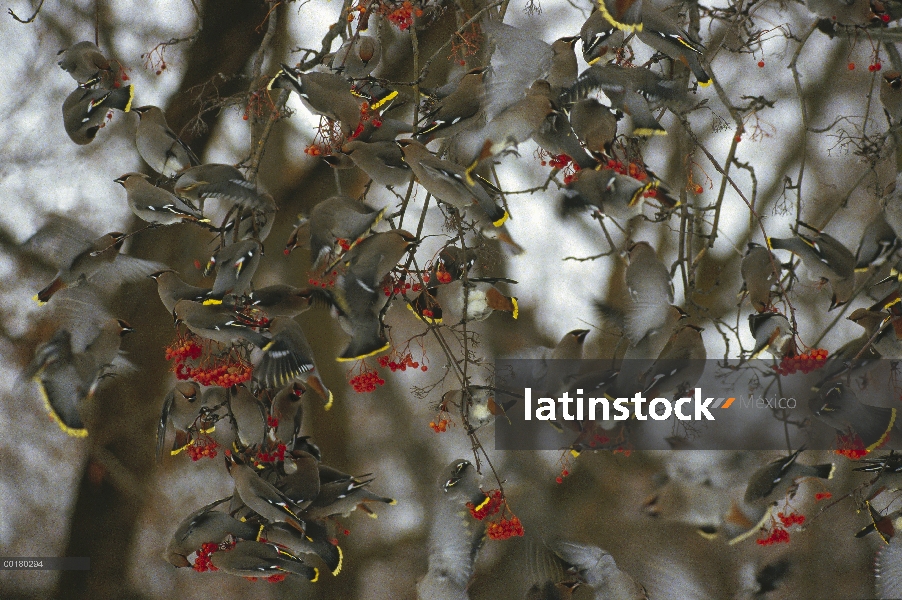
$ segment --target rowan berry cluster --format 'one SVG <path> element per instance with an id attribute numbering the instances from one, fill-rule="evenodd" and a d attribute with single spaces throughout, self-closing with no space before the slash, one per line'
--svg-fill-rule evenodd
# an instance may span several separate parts
<path id="1" fill-rule="evenodd" d="M 779 365 L 772 367 L 776 373 L 782 376 L 791 375 L 800 371 L 805 374 L 820 368 L 824 365 L 829 353 L 826 349 L 815 349 L 807 353 L 803 353 L 796 356 L 784 356 Z"/>

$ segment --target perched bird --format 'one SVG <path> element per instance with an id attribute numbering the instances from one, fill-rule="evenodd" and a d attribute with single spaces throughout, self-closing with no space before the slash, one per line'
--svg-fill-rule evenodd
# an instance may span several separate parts
<path id="1" fill-rule="evenodd" d="M 425 124 L 416 131 L 417 138 L 426 143 L 432 139 L 450 137 L 459 132 L 475 126 L 484 115 L 484 107 L 486 90 L 484 85 L 487 68 L 478 68 L 469 71 L 462 76 L 450 93 L 439 100 L 432 106 L 431 110 L 425 113 L 422 120 Z"/>
<path id="2" fill-rule="evenodd" d="M 170 269 L 167 269 L 153 273 L 148 276 L 156 280 L 159 296 L 168 313 L 172 314 L 175 304 L 180 300 L 202 301 L 207 298 L 211 290 L 207 288 L 198 287 L 186 283 L 180 279 L 175 271 Z"/>
<path id="3" fill-rule="evenodd" d="M 654 190 L 656 199 L 666 208 L 674 208 L 679 203 L 671 197 L 666 188 L 653 176 L 648 177 L 646 181 L 641 181 L 607 168 L 601 167 L 593 169 L 581 169 L 572 181 L 565 186 L 561 199 L 561 214 L 565 216 L 575 210 L 590 206 L 597 208 L 601 213 L 616 219 L 627 220 L 641 215 L 647 193 Z"/>
<path id="4" fill-rule="evenodd" d="M 470 386 L 466 399 L 462 389 L 454 389 L 447 392 L 443 395 L 440 404 L 441 408 L 449 412 L 454 409 L 462 414 L 466 413 L 469 425 L 475 429 L 482 427 L 494 421 L 495 417 L 502 415 L 517 402 L 514 398 L 504 401 L 500 398 L 496 401 L 496 390 L 477 386 Z"/>
<path id="5" fill-rule="evenodd" d="M 875 478 L 864 496 L 867 501 L 873 500 L 877 495 L 884 491 L 894 492 L 902 488 L 902 454 L 897 454 L 894 450 L 889 453 L 873 459 L 863 459 L 859 462 L 864 466 L 856 467 L 853 471 L 874 474 Z"/>
<path id="6" fill-rule="evenodd" d="M 854 292 L 854 273 L 856 261 L 852 253 L 833 237 L 815 230 L 814 236 L 798 233 L 794 238 L 766 238 L 769 248 L 787 250 L 799 256 L 812 278 L 830 283 L 833 293 L 829 311 L 848 302 Z"/>
<path id="7" fill-rule="evenodd" d="M 806 0 L 806 5 L 809 10 L 819 16 L 841 25 L 858 25 L 863 26 L 867 24 L 871 15 L 870 4 L 868 0 Z"/>
<path id="8" fill-rule="evenodd" d="M 111 232 L 92 241 L 75 238 L 67 238 L 61 241 L 58 255 L 50 257 L 50 261 L 59 262 L 59 272 L 51 282 L 36 294 L 35 299 L 40 303 L 47 303 L 55 293 L 66 287 L 75 287 L 102 279 L 109 289 L 114 289 L 123 282 L 139 280 L 147 275 L 164 267 L 162 264 L 120 254 L 119 251 L 127 235 L 119 232 Z"/>
<path id="9" fill-rule="evenodd" d="M 508 219 L 508 213 L 502 207 L 498 206 L 483 186 L 473 180 L 465 168 L 450 161 L 438 158 L 420 143 L 412 139 L 402 139 L 397 142 L 403 153 L 405 162 L 409 165 L 418 182 L 428 191 L 440 200 L 461 209 L 476 203 L 480 210 L 486 214 L 495 227 L 499 227 Z"/>
<path id="10" fill-rule="evenodd" d="M 895 408 L 869 406 L 861 403 L 854 392 L 843 381 L 836 381 L 820 389 L 817 394 L 809 399 L 809 408 L 816 418 L 832 428 L 842 435 L 857 435 L 865 451 L 870 452 L 879 447 L 886 441 L 895 423 L 897 413 Z"/>
<path id="11" fill-rule="evenodd" d="M 606 17 L 604 12 L 600 10 L 593 3 L 593 11 L 580 29 L 580 36 L 582 43 L 582 53 L 586 62 L 591 65 L 607 55 L 609 50 L 623 44 L 623 32 L 613 26 Z"/>
<path id="12" fill-rule="evenodd" d="M 246 506 L 268 521 L 273 522 L 284 522 L 303 533 L 305 528 L 304 522 L 300 520 L 297 514 L 300 510 L 296 504 L 271 484 L 260 477 L 242 458 L 227 449 L 225 453 L 225 460 L 228 471 L 235 483 L 235 492 Z"/>
<path id="13" fill-rule="evenodd" d="M 140 173 L 127 173 L 113 181 L 120 184 L 126 190 L 128 204 L 134 214 L 146 222 L 159 225 L 169 225 L 186 221 L 204 223 L 209 223 L 209 220 L 204 218 L 174 195 L 163 189 L 155 186 L 148 181 L 148 176 Z"/>
<path id="14" fill-rule="evenodd" d="M 656 50 L 685 65 L 692 71 L 699 84 L 704 87 L 710 85 L 711 79 L 702 64 L 703 55 L 705 48 L 700 44 L 690 39 L 688 34 L 684 31 L 664 13 L 648 2 L 640 2 L 642 27 L 637 33 L 638 38 L 643 42 Z"/>
<path id="15" fill-rule="evenodd" d="M 496 310 L 509 312 L 515 320 L 519 315 L 519 305 L 516 297 L 506 295 L 495 286 L 496 279 L 472 278 L 465 281 L 459 280 L 431 289 L 424 290 L 411 305 L 412 310 L 428 322 L 441 322 L 445 319 L 455 323 L 465 321 L 481 321 L 486 319 Z"/>
<path id="16" fill-rule="evenodd" d="M 311 211 L 309 218 L 309 233 L 311 257 L 315 271 L 323 268 L 334 258 L 336 244 L 346 246 L 348 250 L 371 232 L 382 219 L 386 209 L 375 209 L 345 196 L 333 196 L 317 204 Z"/>
<path id="17" fill-rule="evenodd" d="M 762 352 L 766 351 L 775 357 L 779 359 L 785 356 L 794 356 L 796 352 L 796 346 L 794 340 L 795 333 L 791 325 L 783 314 L 772 312 L 764 312 L 762 313 L 754 313 L 749 315 L 749 328 L 752 335 L 755 339 L 755 346 L 752 351 L 752 358 L 758 357 Z"/>
<path id="18" fill-rule="evenodd" d="M 374 480 L 352 477 L 346 480 L 324 482 L 321 480 L 319 494 L 305 510 L 303 514 L 305 518 L 314 519 L 322 519 L 335 516 L 347 516 L 356 509 L 360 509 L 370 516 L 376 515 L 367 504 L 376 503 L 395 505 L 396 500 L 380 496 L 368 490 L 367 486 Z"/>
<path id="19" fill-rule="evenodd" d="M 319 574 L 317 569 L 308 565 L 292 554 L 272 544 L 268 544 L 250 540 L 240 540 L 229 550 L 222 550 L 212 553 L 210 559 L 213 566 L 226 573 L 242 577 L 266 577 L 282 574 L 295 574 L 314 583 L 318 578 Z"/>
<path id="20" fill-rule="evenodd" d="M 101 127 L 105 125 L 108 112 L 112 109 L 129 112 L 134 95 L 134 86 L 128 85 L 116 89 L 110 90 L 99 88 L 77 88 L 67 97 L 62 106 L 63 123 L 66 132 L 72 141 L 79 145 L 86 145 L 93 141 Z"/>
<path id="21" fill-rule="evenodd" d="M 171 423 L 175 433 L 171 452 L 176 453 L 186 446 L 189 440 L 188 430 L 198 422 L 201 415 L 201 407 L 205 405 L 198 383 L 191 381 L 178 381 L 165 397 L 158 425 L 156 453 L 158 462 L 163 460 L 167 427 Z"/>
<path id="22" fill-rule="evenodd" d="M 234 427 L 237 440 L 241 448 L 256 447 L 261 447 L 266 437 L 267 419 L 267 411 L 265 406 L 251 391 L 247 386 L 239 384 L 228 388 L 227 401 L 229 416 L 229 420 Z"/>
<path id="23" fill-rule="evenodd" d="M 168 126 L 164 113 L 159 107 L 149 105 L 132 109 L 138 114 L 140 119 L 135 136 L 135 141 L 138 152 L 144 160 L 153 170 L 167 178 L 175 178 L 179 172 L 192 166 L 200 164 L 199 160 L 190 148 Z"/>
<path id="24" fill-rule="evenodd" d="M 626 336 L 634 346 L 651 332 L 662 329 L 668 316 L 666 308 L 673 304 L 673 285 L 669 270 L 657 256 L 654 248 L 646 242 L 638 242 L 629 247 L 629 264 L 625 271 L 625 281 L 631 302 L 627 310 L 624 324 Z"/>
<path id="25" fill-rule="evenodd" d="M 749 242 L 746 253 L 741 262 L 740 269 L 743 280 L 743 287 L 747 291 L 750 302 L 757 312 L 762 313 L 771 306 L 772 287 L 779 281 L 782 269 L 781 264 L 767 248 L 753 242 Z"/>
<path id="26" fill-rule="evenodd" d="M 411 181 L 412 173 L 409 165 L 404 161 L 402 152 L 397 144 L 392 140 L 369 142 L 354 140 L 346 141 L 340 151 L 349 157 L 352 162 L 362 170 L 377 184 L 392 188 L 406 185 Z"/>
<path id="27" fill-rule="evenodd" d="M 882 77 L 880 93 L 880 99 L 887 118 L 891 126 L 895 126 L 902 122 L 902 75 L 897 71 L 888 71 Z"/>
<path id="28" fill-rule="evenodd" d="M 284 443 L 289 451 L 294 449 L 295 441 L 298 437 L 303 419 L 303 408 L 301 400 L 306 390 L 304 385 L 295 381 L 283 387 L 273 398 L 269 409 L 270 423 L 268 435 L 271 440 Z"/>
<path id="29" fill-rule="evenodd" d="M 902 360 L 902 341 L 897 336 L 891 324 L 893 318 L 891 314 L 859 308 L 852 312 L 847 319 L 863 327 L 869 340 L 873 340 L 872 345 L 882 358 L 894 360 Z"/>
<path id="30" fill-rule="evenodd" d="M 862 376 L 880 364 L 880 355 L 870 342 L 870 336 L 864 335 L 845 343 L 828 357 L 823 366 L 818 370 L 819 380 L 811 389 L 816 392 L 831 382 L 840 379 L 847 380 Z"/>
<path id="31" fill-rule="evenodd" d="M 461 459 L 453 462 L 441 472 L 438 488 L 439 492 L 434 505 L 430 535 L 428 570 L 424 577 L 417 583 L 417 596 L 419 600 L 464 600 L 468 599 L 467 588 L 474 571 L 474 564 L 485 537 L 485 525 L 471 517 L 466 507 L 467 502 L 479 507 L 487 498 L 480 488 L 482 479 L 476 469 L 469 461 Z"/>
<path id="32" fill-rule="evenodd" d="M 91 87 L 98 82 L 103 89 L 110 89 L 117 78 L 119 66 L 117 62 L 108 60 L 94 43 L 89 41 L 83 41 L 74 44 L 68 48 L 57 52 L 60 59 L 57 64 L 65 71 L 71 75 L 76 82 L 86 87 Z"/>
<path id="33" fill-rule="evenodd" d="M 832 479 L 836 466 L 832 463 L 816 465 L 803 465 L 796 462 L 804 448 L 801 448 L 789 456 L 778 459 L 759 469 L 752 475 L 747 486 L 744 497 L 745 502 L 751 504 L 776 503 L 784 498 L 790 490 L 795 488 L 797 479 L 812 477 L 823 479 Z"/>
<path id="34" fill-rule="evenodd" d="M 323 527 L 321 532 L 314 522 L 308 523 L 308 531 L 303 535 L 285 524 L 276 522 L 266 525 L 259 536 L 268 542 L 276 544 L 286 548 L 293 554 L 314 554 L 320 557 L 334 576 L 339 574 L 343 565 L 343 553 L 340 547 L 329 540 L 328 533 Z"/>
<path id="35" fill-rule="evenodd" d="M 347 271 L 339 276 L 333 293 L 336 307 L 339 312 L 339 322 L 352 339 L 337 360 L 342 361 L 358 360 L 386 350 L 389 344 L 382 331 L 382 325 L 379 313 L 386 297 L 382 293 L 382 281 L 408 251 L 418 243 L 412 234 L 403 230 L 392 230 L 387 232 L 374 234 L 364 240 L 346 254 L 343 260 L 347 266 Z"/>
<path id="36" fill-rule="evenodd" d="M 24 374 L 25 378 L 37 380 L 48 413 L 65 433 L 74 437 L 84 437 L 88 435 L 82 413 L 82 406 L 85 399 L 93 396 L 102 379 L 118 354 L 122 336 L 134 330 L 125 322 L 118 319 L 110 319 L 102 324 L 91 342 L 82 350 L 73 348 L 72 336 L 67 329 L 59 329 L 50 340 L 37 348 L 35 355 Z"/>
<path id="37" fill-rule="evenodd" d="M 630 116 L 633 123 L 633 134 L 638 136 L 665 135 L 666 131 L 653 115 L 647 99 L 663 102 L 668 105 L 679 105 L 685 102 L 685 91 L 679 88 L 672 82 L 647 69 L 639 67 L 627 68 L 611 64 L 604 65 L 597 63 L 581 73 L 577 81 L 570 89 L 567 94 L 570 101 L 575 102 L 599 90 L 603 91 L 610 101 L 613 107 Z"/>
<path id="38" fill-rule="evenodd" d="M 855 256 L 856 260 L 855 271 L 863 271 L 872 266 L 877 267 L 881 266 L 894 255 L 902 244 L 893 229 L 887 221 L 885 213 L 880 210 L 866 226 Z"/>
<path id="39" fill-rule="evenodd" d="M 321 115 L 339 123 L 343 134 L 347 137 L 357 128 L 361 120 L 361 101 L 351 93 L 351 86 L 345 78 L 338 74 L 313 71 L 303 73 L 283 64 L 282 68 L 268 84 L 268 89 L 280 88 L 296 92 L 304 105 L 311 113 Z"/>
<path id="40" fill-rule="evenodd" d="M 591 153 L 595 155 L 610 155 L 611 146 L 616 136 L 618 118 L 612 110 L 594 98 L 586 98 L 573 103 L 569 109 L 569 120 L 575 134 Z"/>
<path id="41" fill-rule="evenodd" d="M 680 327 L 671 337 L 645 376 L 646 386 L 646 395 L 664 393 L 670 390 L 685 391 L 695 386 L 705 369 L 706 350 L 701 334 L 702 329 L 693 325 L 687 324 Z"/>
<path id="42" fill-rule="evenodd" d="M 284 284 L 276 284 L 252 290 L 247 296 L 248 305 L 254 309 L 258 309 L 271 319 L 277 317 L 295 317 L 318 303 L 324 306 L 328 301 L 327 296 L 314 288 L 299 288 Z"/>
<path id="43" fill-rule="evenodd" d="M 369 76 L 379 64 L 381 59 L 381 45 L 378 38 L 365 35 L 358 35 L 346 41 L 331 57 L 329 64 L 330 68 L 348 79 L 360 79 Z"/>
<path id="44" fill-rule="evenodd" d="M 220 249 L 211 257 L 206 266 L 204 274 L 209 275 L 216 267 L 216 279 L 205 303 L 220 303 L 227 294 L 240 295 L 244 294 L 250 289 L 251 281 L 260 263 L 263 253 L 263 246 L 258 240 L 248 239 L 231 244 Z"/>
<path id="45" fill-rule="evenodd" d="M 212 510 L 221 500 L 193 512 L 181 522 L 171 537 L 166 549 L 165 555 L 168 562 L 177 567 L 187 567 L 192 566 L 187 557 L 202 548 L 203 544 L 208 543 L 219 544 L 231 538 L 246 540 L 255 540 L 258 532 L 258 527 L 248 522 L 240 521 L 221 511 Z"/>

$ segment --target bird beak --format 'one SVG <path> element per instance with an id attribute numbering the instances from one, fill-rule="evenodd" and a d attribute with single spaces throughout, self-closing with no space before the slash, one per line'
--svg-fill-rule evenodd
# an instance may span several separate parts
<path id="1" fill-rule="evenodd" d="M 124 187 L 124 183 L 128 176 L 124 175 L 112 180 L 116 183 L 118 183 Z"/>
<path id="2" fill-rule="evenodd" d="M 134 328 L 129 325 L 126 321 L 119 319 L 118 322 L 122 330 L 119 336 L 123 336 L 128 333 L 135 332 Z"/>
<path id="3" fill-rule="evenodd" d="M 590 331 L 591 330 L 576 330 L 573 332 L 578 342 L 583 343 Z"/>

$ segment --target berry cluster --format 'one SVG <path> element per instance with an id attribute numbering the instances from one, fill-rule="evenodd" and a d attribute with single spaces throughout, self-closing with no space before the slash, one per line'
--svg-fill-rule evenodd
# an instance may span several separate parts
<path id="1" fill-rule="evenodd" d="M 210 559 L 210 555 L 215 552 L 221 550 L 220 546 L 214 543 L 204 543 L 201 547 L 201 549 L 197 551 L 197 555 L 193 565 L 193 569 L 198 572 L 217 571 L 217 567 L 213 566 Z"/>
<path id="2" fill-rule="evenodd" d="M 279 443 L 276 447 L 275 451 L 270 453 L 270 452 L 259 451 L 254 461 L 257 464 L 284 462 L 284 458 L 287 447 L 285 444 Z"/>
<path id="3" fill-rule="evenodd" d="M 177 364 L 189 359 L 195 360 L 200 357 L 203 351 L 201 346 L 194 341 L 189 339 L 179 339 L 165 349 L 165 359 L 168 361 L 175 360 Z"/>
<path id="4" fill-rule="evenodd" d="M 351 134 L 350 139 L 354 139 L 360 136 L 365 130 L 365 124 L 371 122 L 374 127 L 378 128 L 382 126 L 381 116 L 378 111 L 372 110 L 371 112 L 369 103 L 363 102 L 361 106 L 361 116 L 360 121 L 355 131 Z"/>
<path id="5" fill-rule="evenodd" d="M 399 361 L 392 361 L 388 355 L 379 357 L 378 361 L 380 366 L 384 368 L 387 367 L 393 372 L 400 370 L 401 371 L 406 371 L 408 367 L 415 369 L 420 369 L 424 372 L 428 371 L 428 365 L 421 365 L 419 362 L 413 361 L 411 354 L 409 352 L 401 357 Z"/>
<path id="6" fill-rule="evenodd" d="M 818 502 L 822 500 L 832 498 L 832 494 L 829 492 L 819 492 L 815 494 L 815 501 Z"/>
<path id="7" fill-rule="evenodd" d="M 561 484 L 563 483 L 563 479 L 568 476 L 570 475 L 570 471 L 566 469 L 562 469 L 561 474 L 555 479 L 556 483 Z"/>
<path id="8" fill-rule="evenodd" d="M 401 31 L 405 31 L 411 27 L 415 17 L 421 17 L 423 13 L 422 9 L 414 7 L 410 0 L 405 0 L 399 4 L 389 2 L 385 2 L 378 7 L 378 11 L 382 14 Z"/>
<path id="9" fill-rule="evenodd" d="M 486 533 L 489 539 L 496 540 L 504 540 L 514 536 L 523 536 L 525 532 L 523 527 L 518 517 L 515 516 L 510 519 L 503 517 L 498 521 L 489 523 Z"/>
<path id="10" fill-rule="evenodd" d="M 501 490 L 492 490 L 487 492 L 485 500 L 478 505 L 468 502 L 466 506 L 474 518 L 481 521 L 487 517 L 498 513 L 501 508 L 504 504 L 504 499 Z"/>
<path id="11" fill-rule="evenodd" d="M 196 439 L 191 441 L 186 450 L 189 457 L 195 462 L 203 458 L 207 458 L 214 459 L 218 454 L 216 449 L 220 446 L 214 439 L 203 434 Z"/>
<path id="12" fill-rule="evenodd" d="M 448 418 L 442 418 L 437 421 L 430 421 L 429 426 L 437 433 L 441 433 L 446 432 L 450 421 Z"/>
<path id="13" fill-rule="evenodd" d="M 381 386 L 385 384 L 385 380 L 380 377 L 376 371 L 365 371 L 349 379 L 349 382 L 356 393 L 367 393 L 375 391 L 377 386 Z"/>
<path id="14" fill-rule="evenodd" d="M 774 527 L 766 538 L 760 538 L 756 540 L 756 544 L 764 546 L 768 546 L 781 543 L 789 543 L 790 539 L 788 531 L 779 527 Z"/>
<path id="15" fill-rule="evenodd" d="M 408 281 L 408 274 L 403 274 L 396 280 L 390 280 L 388 284 L 383 286 L 383 292 L 385 296 L 398 295 L 410 291 L 415 293 L 421 291 L 422 287 L 419 283 L 412 280 Z M 424 282 L 429 282 L 429 277 L 425 273 L 423 277 Z"/>
<path id="16" fill-rule="evenodd" d="M 539 154 L 542 166 L 549 166 L 556 170 L 565 171 L 564 184 L 570 184 L 575 178 L 577 173 L 580 169 L 579 165 L 574 162 L 571 157 L 565 154 L 555 155 L 550 154 L 540 149 Z"/>
<path id="17" fill-rule="evenodd" d="M 869 65 L 868 70 L 872 72 L 880 71 L 882 69 L 882 65 L 879 61 Z"/>
<path id="18" fill-rule="evenodd" d="M 807 353 L 800 354 L 796 356 L 784 356 L 779 365 L 772 367 L 777 374 L 783 376 L 794 374 L 799 371 L 806 374 L 823 366 L 828 356 L 828 351 L 825 349 L 815 349 Z"/>
<path id="19" fill-rule="evenodd" d="M 803 515 L 798 513 L 792 512 L 788 514 L 784 514 L 783 512 L 778 512 L 777 516 L 783 526 L 787 528 L 792 526 L 796 524 L 801 525 L 806 521 L 806 517 Z"/>
<path id="20" fill-rule="evenodd" d="M 181 363 L 176 365 L 175 372 L 177 379 L 182 380 L 191 379 L 204 386 L 231 387 L 251 379 L 252 366 L 239 359 L 233 362 L 228 361 L 220 365 L 208 368 L 200 367 L 194 368 Z"/>

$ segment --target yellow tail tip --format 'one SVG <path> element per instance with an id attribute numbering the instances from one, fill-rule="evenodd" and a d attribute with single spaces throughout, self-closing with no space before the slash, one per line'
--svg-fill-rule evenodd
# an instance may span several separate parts
<path id="1" fill-rule="evenodd" d="M 328 393 L 328 399 L 324 406 L 324 410 L 327 411 L 331 409 L 334 401 L 334 396 L 333 394 L 330 390 Z"/>
<path id="2" fill-rule="evenodd" d="M 36 302 L 39 306 L 42 306 L 46 304 L 46 302 L 42 301 L 36 293 L 32 298 L 32 300 Z"/>
<path id="3" fill-rule="evenodd" d="M 658 135 L 662 136 L 667 135 L 667 131 L 662 129 L 644 128 L 637 128 L 633 130 L 633 134 L 639 136 L 645 137 Z"/>
<path id="4" fill-rule="evenodd" d="M 519 315 L 519 308 L 518 301 L 516 297 L 511 297 L 511 301 L 513 305 L 512 318 L 517 319 Z"/>
<path id="5" fill-rule="evenodd" d="M 570 452 L 571 455 L 575 458 L 579 456 L 581 452 L 575 449 L 571 449 Z"/>
<path id="6" fill-rule="evenodd" d="M 220 305 L 222 304 L 222 300 L 216 299 L 208 299 L 203 301 L 203 305 L 205 306 L 216 305 Z"/>
<path id="7" fill-rule="evenodd" d="M 702 87 L 707 87 L 711 85 L 712 81 L 712 80 L 708 79 L 710 80 L 704 81 L 698 80 L 698 84 Z"/>
<path id="8" fill-rule="evenodd" d="M 341 572 L 343 564 L 343 552 L 340 547 L 341 546 L 336 545 L 336 550 L 337 548 L 339 558 L 338 563 L 336 567 L 332 572 L 332 576 L 336 576 Z"/>
<path id="9" fill-rule="evenodd" d="M 495 221 L 493 221 L 493 225 L 496 227 L 501 227 L 509 218 L 509 213 L 505 210 L 503 216 L 499 219 Z"/>

